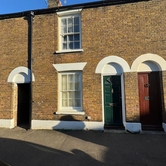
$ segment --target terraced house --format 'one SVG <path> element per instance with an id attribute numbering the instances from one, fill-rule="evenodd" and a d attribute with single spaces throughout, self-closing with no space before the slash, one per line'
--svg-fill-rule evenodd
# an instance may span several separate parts
<path id="1" fill-rule="evenodd" d="M 162 130 L 166 131 L 166 24 L 166 0 L 118 0 L 100 1 L 69 6 L 62 6 L 54 1 L 50 0 L 48 9 L 37 10 L 11 14 L 0 15 L 0 70 L 0 127 L 12 128 L 24 124 L 28 124 L 28 127 L 34 129 L 81 129 L 90 130 L 119 129 L 128 130 L 132 132 L 139 132 L 143 130 Z"/>

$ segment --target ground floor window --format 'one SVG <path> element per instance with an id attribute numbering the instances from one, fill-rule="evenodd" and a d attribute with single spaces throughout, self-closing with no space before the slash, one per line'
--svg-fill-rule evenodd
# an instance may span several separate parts
<path id="1" fill-rule="evenodd" d="M 80 72 L 66 72 L 64 73 L 60 73 L 60 80 L 59 85 L 60 83 L 60 109 L 61 111 L 72 110 L 81 111 L 82 109 L 82 73 Z"/>

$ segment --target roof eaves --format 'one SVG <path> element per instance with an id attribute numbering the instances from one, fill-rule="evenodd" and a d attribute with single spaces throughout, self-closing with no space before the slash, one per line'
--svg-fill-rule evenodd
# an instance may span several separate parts
<path id="1" fill-rule="evenodd" d="M 64 6 L 49 8 L 44 9 L 30 10 L 22 12 L 7 14 L 1 14 L 0 16 L 0 20 L 12 18 L 23 17 L 27 16 L 31 11 L 33 11 L 35 15 L 48 14 L 54 13 L 59 11 L 74 10 L 72 9 L 85 8 L 83 9 L 90 8 L 94 8 L 103 6 L 120 5 L 120 4 L 133 3 L 145 1 L 151 1 L 149 0 L 102 0 L 104 1 L 99 1 L 87 3 L 77 4 L 68 6 Z"/>

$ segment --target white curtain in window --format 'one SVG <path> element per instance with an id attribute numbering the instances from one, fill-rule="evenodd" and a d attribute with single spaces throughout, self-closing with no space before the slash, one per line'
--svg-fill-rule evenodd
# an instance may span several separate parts
<path id="1" fill-rule="evenodd" d="M 81 87 L 80 89 L 81 79 L 80 74 L 76 73 L 71 73 L 73 74 L 62 74 L 61 77 L 61 83 L 62 89 L 61 87 L 62 99 L 62 107 L 81 107 Z"/>

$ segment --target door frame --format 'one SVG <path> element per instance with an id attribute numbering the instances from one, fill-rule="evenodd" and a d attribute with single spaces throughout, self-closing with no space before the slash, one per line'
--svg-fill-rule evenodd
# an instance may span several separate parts
<path id="1" fill-rule="evenodd" d="M 108 74 L 102 74 L 101 76 L 102 90 L 102 110 L 103 124 L 105 123 L 104 120 L 105 120 L 104 109 L 104 86 L 103 79 L 104 81 L 103 77 L 106 76 L 120 76 L 121 80 L 121 93 L 122 107 L 122 123 L 124 127 L 125 125 L 126 120 L 125 111 L 125 107 L 124 92 L 124 79 L 123 74 L 110 74 L 112 75 Z"/>

